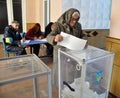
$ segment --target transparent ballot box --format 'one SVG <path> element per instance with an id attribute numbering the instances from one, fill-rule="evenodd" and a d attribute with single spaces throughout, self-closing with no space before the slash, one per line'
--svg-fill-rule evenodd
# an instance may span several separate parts
<path id="1" fill-rule="evenodd" d="M 52 98 L 52 92 L 51 75 L 51 71 L 44 62 L 39 59 L 36 55 L 32 54 L 28 55 L 25 55 L 17 56 L 9 58 L 6 58 L 0 59 L 0 98 Z"/>
<path id="2" fill-rule="evenodd" d="M 74 51 L 62 48 L 58 51 L 58 76 L 59 84 L 58 82 L 59 92 L 59 98 L 108 98 L 108 95 L 110 83 L 111 78 L 112 68 L 113 63 L 114 53 L 103 50 L 92 46 L 88 46 L 86 49 L 79 51 Z"/>

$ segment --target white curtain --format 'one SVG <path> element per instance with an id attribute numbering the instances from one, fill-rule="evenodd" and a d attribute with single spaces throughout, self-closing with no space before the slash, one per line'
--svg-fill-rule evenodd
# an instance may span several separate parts
<path id="1" fill-rule="evenodd" d="M 62 10 L 63 12 L 72 7 L 75 8 L 76 8 L 80 11 L 81 15 L 80 22 L 82 24 L 82 28 L 85 29 L 109 29 L 110 27 L 110 20 L 111 4 L 111 0 L 62 0 Z"/>

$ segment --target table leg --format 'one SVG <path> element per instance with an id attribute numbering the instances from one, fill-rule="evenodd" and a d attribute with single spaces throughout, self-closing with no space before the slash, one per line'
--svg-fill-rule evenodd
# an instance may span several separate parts
<path id="1" fill-rule="evenodd" d="M 48 94 L 49 98 L 52 98 L 52 83 L 51 78 L 51 74 L 48 74 Z"/>
<path id="2" fill-rule="evenodd" d="M 33 82 L 34 94 L 34 98 L 40 98 L 38 92 L 38 87 L 37 78 L 35 78 L 37 77 L 33 78 Z"/>

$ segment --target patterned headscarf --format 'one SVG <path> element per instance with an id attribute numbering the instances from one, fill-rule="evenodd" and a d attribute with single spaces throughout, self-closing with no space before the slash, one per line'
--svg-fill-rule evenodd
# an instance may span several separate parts
<path id="1" fill-rule="evenodd" d="M 73 13 L 78 12 L 79 14 L 79 19 L 80 17 L 80 13 L 77 9 L 73 8 L 70 8 L 70 9 L 63 13 L 61 17 L 60 15 L 60 18 L 56 21 L 61 24 L 63 24 L 61 25 L 65 27 L 63 28 L 66 28 L 68 32 L 72 32 L 70 31 L 72 30 L 73 35 L 78 36 L 78 35 L 81 31 L 81 24 L 77 21 L 74 27 L 71 27 L 70 24 L 70 20 L 73 14 Z M 81 36 L 82 38 L 82 35 Z"/>
<path id="2" fill-rule="evenodd" d="M 65 24 L 69 25 L 70 21 L 71 18 L 74 12 L 78 12 L 80 16 L 80 12 L 76 9 L 74 8 L 70 8 L 70 9 L 63 13 L 62 15 L 58 20 L 58 22 L 64 25 Z"/>

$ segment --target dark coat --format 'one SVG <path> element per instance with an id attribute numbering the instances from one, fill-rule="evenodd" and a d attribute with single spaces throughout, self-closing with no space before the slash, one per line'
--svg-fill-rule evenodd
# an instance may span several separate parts
<path id="1" fill-rule="evenodd" d="M 11 25 L 7 26 L 6 25 L 4 32 L 4 38 L 10 37 L 10 39 L 11 37 L 13 41 L 11 41 L 13 42 L 8 44 L 7 42 L 6 45 L 6 49 L 9 50 L 7 49 L 13 46 L 17 46 L 21 45 L 20 41 L 22 38 L 19 32 L 14 29 Z"/>
<path id="2" fill-rule="evenodd" d="M 52 76 L 53 80 L 53 84 L 58 85 L 58 49 L 61 48 L 65 48 L 61 46 L 59 46 L 56 44 L 58 43 L 54 41 L 56 35 L 62 33 L 60 32 L 64 32 L 70 34 L 79 38 L 82 38 L 83 36 L 82 28 L 80 23 L 78 21 L 74 27 L 71 27 L 70 24 L 70 20 L 72 16 L 72 15 L 74 12 L 78 12 L 78 13 L 80 12 L 76 9 L 72 8 L 70 9 L 61 15 L 61 16 L 53 25 L 53 29 L 50 33 L 49 35 L 48 33 L 47 39 L 48 43 L 52 44 L 54 47 L 54 54 L 53 58 L 54 56 L 53 64 L 54 62 L 53 67 L 53 78 Z"/>

